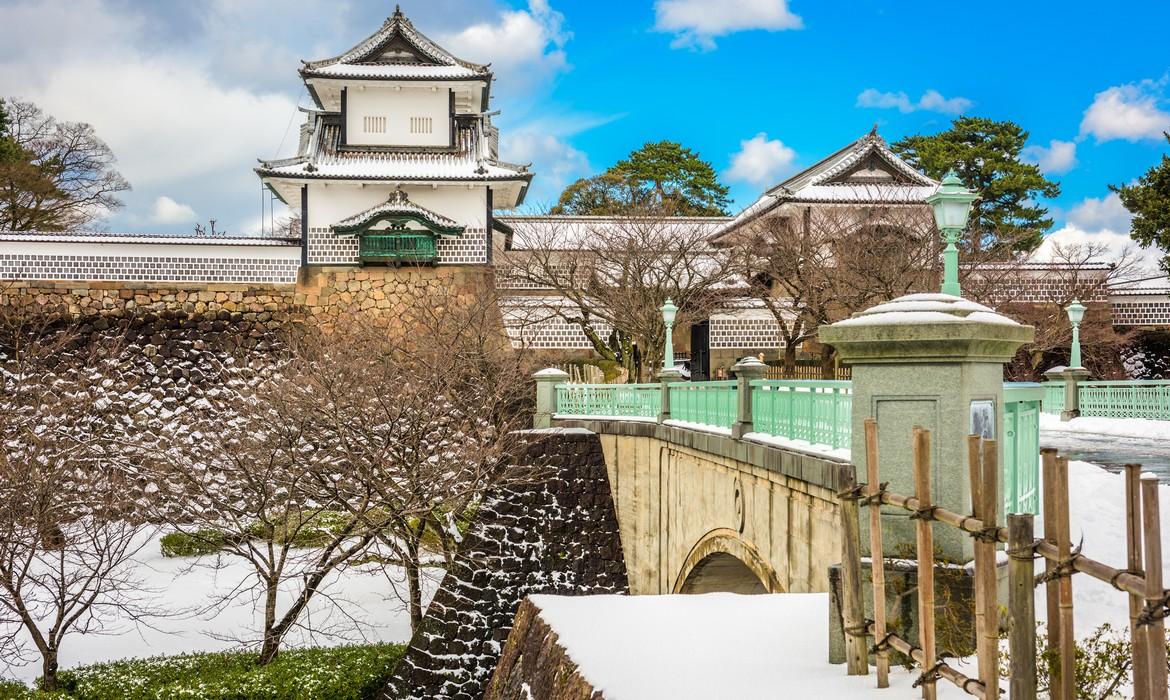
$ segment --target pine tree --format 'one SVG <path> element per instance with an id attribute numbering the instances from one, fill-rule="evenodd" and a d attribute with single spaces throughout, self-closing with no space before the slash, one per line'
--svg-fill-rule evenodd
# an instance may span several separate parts
<path id="1" fill-rule="evenodd" d="M 1155 246 L 1164 253 L 1160 263 L 1163 269 L 1170 272 L 1170 156 L 1163 154 L 1160 163 L 1152 167 L 1132 185 L 1113 186 L 1109 187 L 1118 194 L 1124 206 L 1134 215 L 1131 226 L 1131 237 L 1144 248 Z M 1166 138 L 1170 143 L 1170 133 L 1165 133 Z"/>
<path id="2" fill-rule="evenodd" d="M 968 187 L 978 192 L 981 198 L 971 215 L 968 245 L 970 250 L 988 250 L 998 252 L 1030 252 L 1041 244 L 1044 233 L 1053 225 L 1047 209 L 1036 202 L 1042 197 L 1052 198 L 1060 195 L 1060 184 L 1044 177 L 1038 166 L 1023 162 L 1020 156 L 1030 134 L 1013 122 L 974 117 L 958 117 L 949 129 L 934 135 L 914 135 L 893 143 L 892 149 L 914 166 L 937 180 L 952 168 Z"/>

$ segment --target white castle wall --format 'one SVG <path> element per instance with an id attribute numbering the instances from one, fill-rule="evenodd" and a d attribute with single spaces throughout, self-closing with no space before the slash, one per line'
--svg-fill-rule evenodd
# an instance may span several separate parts
<path id="1" fill-rule="evenodd" d="M 346 142 L 353 145 L 406 146 L 450 146 L 450 89 L 365 87 L 349 87 L 346 93 Z M 384 117 L 385 132 L 371 133 L 365 130 L 365 117 Z M 411 131 L 411 118 L 427 120 L 431 131 L 420 133 Z"/>
<path id="2" fill-rule="evenodd" d="M 263 241 L 248 243 L 190 239 L 179 239 L 185 242 L 168 242 L 163 238 L 72 237 L 52 235 L 40 236 L 41 240 L 29 240 L 29 233 L 18 236 L 0 235 L 0 280 L 108 281 L 136 281 L 222 283 L 231 282 L 285 284 L 295 283 L 300 262 L 300 246 Z"/>

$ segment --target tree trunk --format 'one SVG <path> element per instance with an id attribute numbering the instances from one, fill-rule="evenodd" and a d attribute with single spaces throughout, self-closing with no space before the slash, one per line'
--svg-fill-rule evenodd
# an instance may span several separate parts
<path id="1" fill-rule="evenodd" d="M 42 652 L 42 669 L 41 690 L 48 692 L 56 691 L 58 688 L 58 669 L 59 665 L 58 652 L 55 648 Z"/>
<path id="2" fill-rule="evenodd" d="M 795 373 L 797 349 L 795 344 L 790 341 L 785 343 L 783 358 L 783 375 L 785 379 L 795 379 Z"/>
<path id="3" fill-rule="evenodd" d="M 834 361 L 835 353 L 834 349 L 830 346 L 826 345 L 822 345 L 821 350 L 821 359 L 822 379 L 827 380 L 832 380 L 836 378 L 835 365 Z"/>
<path id="4" fill-rule="evenodd" d="M 265 666 L 271 663 L 277 659 L 279 653 L 281 638 L 273 629 L 266 632 L 260 655 L 257 661 L 257 666 Z"/>
<path id="5" fill-rule="evenodd" d="M 409 536 L 406 540 L 406 561 L 404 562 L 408 588 L 409 608 L 410 621 L 412 633 L 417 630 L 422 620 L 421 586 L 420 577 L 419 546 L 417 540 Z"/>
<path id="6" fill-rule="evenodd" d="M 266 582 L 264 620 L 264 638 L 260 655 L 257 661 L 257 666 L 265 666 L 275 660 L 278 654 L 283 631 L 278 630 L 276 623 L 276 611 L 278 584 L 276 580 L 271 579 Z"/>

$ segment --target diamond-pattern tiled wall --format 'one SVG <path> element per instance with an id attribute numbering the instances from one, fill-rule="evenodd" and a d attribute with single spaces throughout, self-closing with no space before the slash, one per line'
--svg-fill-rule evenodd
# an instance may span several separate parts
<path id="1" fill-rule="evenodd" d="M 71 255 L 45 254 L 0 254 L 0 279 L 17 280 L 190 282 L 220 283 L 235 282 L 292 284 L 296 282 L 299 260 L 256 258 L 155 256 L 148 255 L 130 256 L 85 254 Z"/>

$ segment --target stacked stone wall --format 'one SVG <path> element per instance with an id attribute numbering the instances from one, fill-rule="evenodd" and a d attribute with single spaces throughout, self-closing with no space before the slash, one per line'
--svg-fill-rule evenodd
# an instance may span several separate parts
<path id="1" fill-rule="evenodd" d="M 239 321 L 262 324 L 270 329 L 310 319 L 331 320 L 359 314 L 383 316 L 392 323 L 409 317 L 410 308 L 418 303 L 452 296 L 465 302 L 475 299 L 483 284 L 490 282 L 490 272 L 485 269 L 458 267 L 304 267 L 296 284 L 208 284 L 198 283 L 16 281 L 0 283 L 0 304 L 46 311 L 65 311 L 76 317 L 130 318 L 147 314 Z"/>

